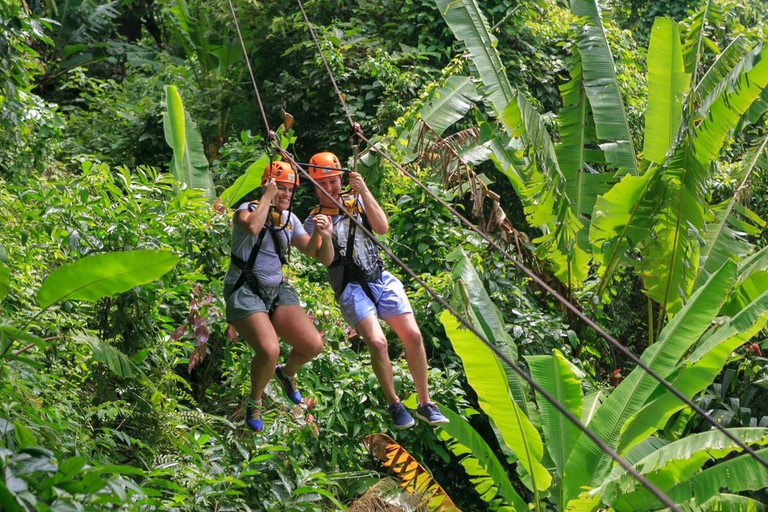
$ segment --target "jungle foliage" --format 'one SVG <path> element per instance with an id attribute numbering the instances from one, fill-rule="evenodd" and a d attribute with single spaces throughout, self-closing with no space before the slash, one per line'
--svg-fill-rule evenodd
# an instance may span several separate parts
<path id="1" fill-rule="evenodd" d="M 364 341 L 342 320 L 320 266 L 293 250 L 286 272 L 325 341 L 324 351 L 298 374 L 309 408 L 288 405 L 272 383 L 266 390 L 265 432 L 256 436 L 242 425 L 251 351 L 225 322 L 221 283 L 228 265 L 231 207 L 249 198 L 269 158 L 245 58 L 252 63 L 269 122 L 285 148 L 302 161 L 319 149 L 350 156 L 348 125 L 296 3 L 234 1 L 247 55 L 241 49 L 226 0 L 9 0 L 0 5 L 0 285 L 0 508 L 11 511 L 47 510 L 663 510 L 663 504 L 509 367 L 390 261 L 386 266 L 403 278 L 428 350 L 431 394 L 451 424 L 393 431 Z M 352 116 L 375 143 L 581 309 L 737 438 L 768 459 L 768 340 L 768 250 L 765 243 L 768 55 L 764 45 L 768 3 L 732 0 L 654 2 L 417 0 L 373 2 L 315 0 L 304 4 Z M 684 510 L 766 510 L 767 470 L 569 312 L 377 152 L 364 147 L 360 169 L 390 217 L 387 246 L 532 380 Z M 417 404 L 401 344 L 391 343 L 396 389 L 411 409 Z M 314 193 L 301 185 L 293 208 L 302 218 L 314 204 Z"/>

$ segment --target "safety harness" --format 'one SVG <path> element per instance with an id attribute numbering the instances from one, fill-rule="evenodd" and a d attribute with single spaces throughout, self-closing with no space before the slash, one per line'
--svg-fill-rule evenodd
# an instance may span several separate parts
<path id="1" fill-rule="evenodd" d="M 262 228 L 256 242 L 252 248 L 247 262 L 242 259 L 233 253 L 230 256 L 232 263 L 242 272 L 233 287 L 232 294 L 244 284 L 248 284 L 249 288 L 266 304 L 267 300 L 262 296 L 259 282 L 253 270 L 254 265 L 266 233 L 269 232 L 272 237 L 276 252 L 282 265 L 287 263 L 285 253 L 280 245 L 277 233 L 287 228 L 281 221 L 281 214 L 276 211 L 271 211 L 267 219 L 272 227 L 268 226 L 266 221 Z M 273 303 L 268 314 L 272 314 L 277 304 Z M 251 204 L 257 205 L 259 201 L 253 201 Z"/>
<path id="2" fill-rule="evenodd" d="M 329 268 L 335 268 L 343 265 L 342 282 L 342 290 L 350 283 L 357 283 L 369 299 L 377 306 L 378 302 L 374 297 L 368 283 L 380 280 L 383 264 L 380 258 L 376 259 L 375 267 L 368 271 L 360 267 L 356 262 L 354 257 L 356 228 L 357 224 L 350 221 L 346 247 L 345 255 L 332 263 Z M 363 226 L 367 229 L 371 229 L 366 215 L 360 203 L 354 195 L 341 196 L 341 201 L 350 216 L 360 215 Z M 311 215 L 322 214 L 330 216 L 342 215 L 341 209 L 337 207 L 326 207 L 318 206 L 311 211 Z"/>

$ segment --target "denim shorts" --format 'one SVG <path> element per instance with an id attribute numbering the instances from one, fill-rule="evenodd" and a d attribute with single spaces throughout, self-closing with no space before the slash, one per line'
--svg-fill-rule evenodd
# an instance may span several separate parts
<path id="1" fill-rule="evenodd" d="M 367 283 L 376 304 L 371 301 L 358 283 L 348 283 L 338 300 L 339 307 L 347 323 L 351 326 L 356 326 L 359 322 L 376 313 L 380 319 L 384 319 L 405 313 L 412 313 L 412 309 L 401 282 L 387 271 L 383 271 L 380 280 Z"/>
<path id="2" fill-rule="evenodd" d="M 243 284 L 240 288 L 232 292 L 233 284 L 225 284 L 223 292 L 226 302 L 226 320 L 230 323 L 260 312 L 269 313 L 272 309 L 282 305 L 300 305 L 300 301 L 293 287 L 287 281 L 283 281 L 277 286 L 260 286 L 261 296 L 256 295 L 247 284 Z"/>

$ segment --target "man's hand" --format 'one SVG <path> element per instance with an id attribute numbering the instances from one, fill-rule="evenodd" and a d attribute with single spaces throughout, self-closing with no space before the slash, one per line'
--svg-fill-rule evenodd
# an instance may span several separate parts
<path id="1" fill-rule="evenodd" d="M 360 173 L 354 172 L 350 172 L 349 177 L 349 184 L 352 190 L 356 193 L 361 195 L 368 194 L 369 191 Z"/>

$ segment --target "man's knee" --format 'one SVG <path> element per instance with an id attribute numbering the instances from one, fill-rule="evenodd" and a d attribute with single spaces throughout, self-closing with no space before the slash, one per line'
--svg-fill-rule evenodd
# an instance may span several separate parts
<path id="1" fill-rule="evenodd" d="M 388 349 L 386 337 L 382 336 L 375 336 L 370 339 L 366 340 L 368 346 L 371 353 L 381 354 L 386 353 Z"/>

